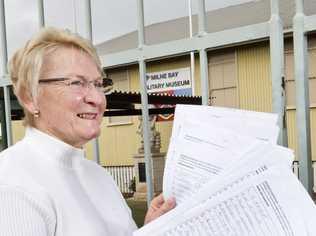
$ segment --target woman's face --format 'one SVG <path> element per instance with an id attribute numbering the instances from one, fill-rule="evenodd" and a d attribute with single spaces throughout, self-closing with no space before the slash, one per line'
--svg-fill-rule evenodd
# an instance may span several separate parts
<path id="1" fill-rule="evenodd" d="M 97 67 L 95 63 L 89 55 L 77 49 L 71 48 L 60 48 L 45 57 L 41 74 L 40 80 L 45 80 L 53 78 L 71 78 L 65 83 L 61 82 L 51 83 L 39 83 L 38 94 L 35 106 L 40 112 L 39 118 L 35 118 L 35 127 L 51 135 L 56 137 L 69 144 L 76 147 L 81 147 L 90 140 L 98 136 L 100 132 L 100 126 L 105 109 L 106 103 L 104 94 L 94 87 L 91 83 L 83 89 L 66 85 L 68 81 L 83 80 L 89 82 L 102 79 Z"/>

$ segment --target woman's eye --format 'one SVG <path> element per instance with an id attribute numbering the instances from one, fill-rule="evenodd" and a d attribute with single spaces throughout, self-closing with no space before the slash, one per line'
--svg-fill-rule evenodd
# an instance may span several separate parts
<path id="1" fill-rule="evenodd" d="M 79 80 L 74 80 L 76 81 L 73 81 L 69 84 L 72 86 L 83 86 L 83 82 Z"/>

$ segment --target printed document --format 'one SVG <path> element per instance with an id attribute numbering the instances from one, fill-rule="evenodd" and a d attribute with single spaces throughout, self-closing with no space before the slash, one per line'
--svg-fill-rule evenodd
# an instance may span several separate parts
<path id="1" fill-rule="evenodd" d="M 193 194 L 204 184 L 211 179 L 212 176 L 217 175 L 229 167 L 246 153 L 248 149 L 258 141 L 262 141 L 276 143 L 278 134 L 277 119 L 277 115 L 268 113 L 263 113 L 232 109 L 204 106 L 178 105 L 176 108 L 174 125 L 167 155 L 164 174 L 163 191 L 165 197 L 168 198 L 172 196 L 176 197 L 178 205 L 182 203 L 185 199 Z"/>
<path id="2" fill-rule="evenodd" d="M 134 236 L 157 235 L 167 236 L 188 235 L 212 235 L 221 236 L 232 235 L 236 236 L 251 235 L 274 235 L 278 236 L 287 235 L 295 236 L 316 235 L 316 206 L 297 178 L 292 172 L 291 168 L 294 157 L 293 151 L 276 144 L 278 133 L 277 116 L 273 114 L 204 106 L 181 105 L 176 108 L 174 125 L 168 151 L 164 175 L 163 192 L 165 197 L 176 197 L 177 206 L 169 212 L 134 232 Z"/>

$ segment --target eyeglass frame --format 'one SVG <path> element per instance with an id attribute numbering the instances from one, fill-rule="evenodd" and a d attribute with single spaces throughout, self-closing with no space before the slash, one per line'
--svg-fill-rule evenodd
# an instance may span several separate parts
<path id="1" fill-rule="evenodd" d="M 76 86 L 78 86 L 82 89 L 86 89 L 90 87 L 91 85 L 100 92 L 106 95 L 111 93 L 111 91 L 113 88 L 113 83 L 112 79 L 105 77 L 102 78 L 102 87 L 98 87 L 96 83 L 100 80 L 99 79 L 93 80 L 90 81 L 82 76 L 80 76 L 76 75 L 77 79 L 76 79 L 69 77 L 57 77 L 42 79 L 38 80 L 38 83 L 41 84 L 60 83 L 61 83 L 69 87 L 76 84 L 72 83 L 75 82 L 82 82 Z M 99 91 L 99 88 L 103 89 Z"/>

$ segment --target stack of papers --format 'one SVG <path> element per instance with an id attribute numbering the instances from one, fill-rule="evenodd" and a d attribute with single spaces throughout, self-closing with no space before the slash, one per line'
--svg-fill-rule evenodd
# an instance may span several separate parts
<path id="1" fill-rule="evenodd" d="M 207 106 L 177 105 L 173 129 L 168 151 L 164 175 L 163 190 L 165 198 L 176 197 L 177 206 L 171 211 L 134 232 L 134 236 L 161 235 L 215 235 L 219 236 L 234 235 L 300 235 L 316 235 L 316 208 L 313 201 L 292 172 L 293 151 L 276 144 L 279 131 L 277 124 L 278 117 L 274 114 Z"/>

